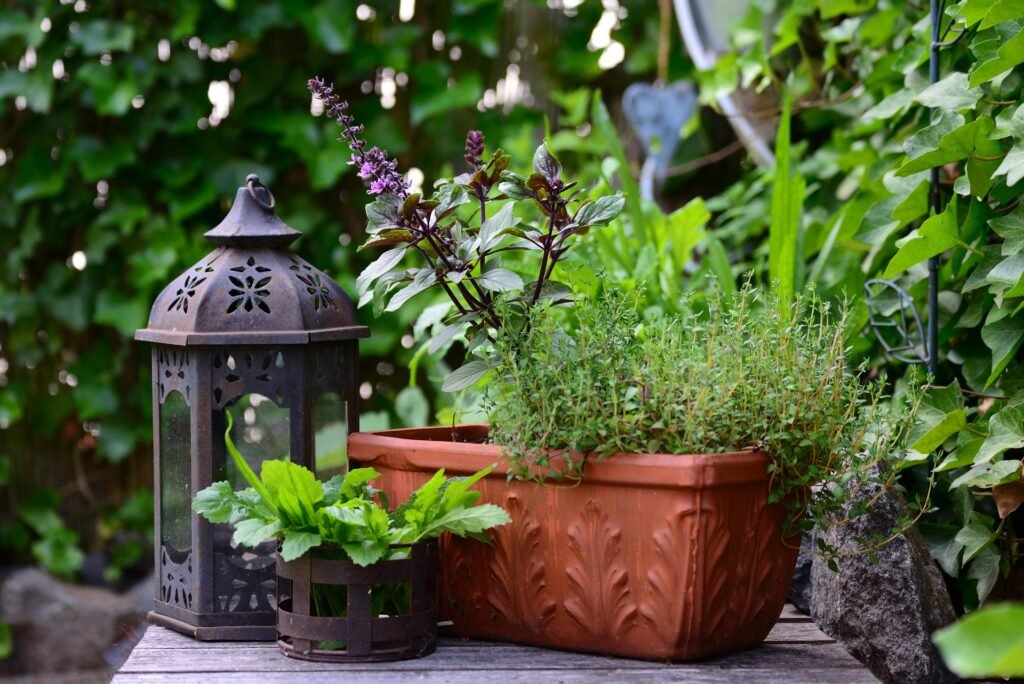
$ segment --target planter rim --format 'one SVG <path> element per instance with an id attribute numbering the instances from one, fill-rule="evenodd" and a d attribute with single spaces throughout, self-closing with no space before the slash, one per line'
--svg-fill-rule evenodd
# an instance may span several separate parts
<path id="1" fill-rule="evenodd" d="M 507 478 L 509 465 L 502 455 L 503 447 L 499 445 L 451 441 L 453 431 L 480 439 L 487 435 L 487 424 L 463 424 L 452 427 L 440 426 L 353 433 L 349 438 L 349 456 L 361 465 L 371 466 L 379 459 L 386 458 L 389 467 L 401 470 L 444 469 L 451 475 L 469 475 L 489 465 L 496 465 L 487 478 Z M 639 454 L 617 453 L 601 460 L 586 462 L 582 482 L 669 488 L 687 487 L 702 488 L 768 481 L 770 457 L 766 452 L 754 449 L 710 454 Z M 575 480 L 556 481 L 552 479 L 550 484 L 576 486 Z M 552 458 L 552 471 L 564 464 L 564 458 Z"/>

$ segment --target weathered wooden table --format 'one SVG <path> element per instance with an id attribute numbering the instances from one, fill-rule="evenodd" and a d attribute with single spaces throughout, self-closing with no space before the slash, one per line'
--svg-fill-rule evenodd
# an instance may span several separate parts
<path id="1" fill-rule="evenodd" d="M 285 658 L 272 643 L 232 642 L 198 642 L 155 625 L 150 627 L 113 680 L 113 684 L 253 682 L 260 684 L 292 683 L 429 682 L 691 682 L 696 684 L 723 683 L 852 684 L 878 681 L 857 661 L 824 634 L 809 619 L 788 606 L 762 647 L 706 661 L 675 665 L 580 654 L 504 644 L 442 639 L 435 654 L 422 659 L 366 665 L 319 664 Z"/>

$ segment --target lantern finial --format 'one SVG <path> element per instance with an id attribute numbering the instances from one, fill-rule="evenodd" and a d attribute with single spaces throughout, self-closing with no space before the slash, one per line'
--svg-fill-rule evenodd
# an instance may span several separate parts
<path id="1" fill-rule="evenodd" d="M 213 244 L 239 247 L 286 247 L 302 234 L 288 226 L 274 213 L 275 199 L 269 188 L 262 182 L 256 174 L 250 174 L 246 179 L 246 186 L 238 189 L 234 202 L 228 214 L 216 227 L 204 234 Z"/>

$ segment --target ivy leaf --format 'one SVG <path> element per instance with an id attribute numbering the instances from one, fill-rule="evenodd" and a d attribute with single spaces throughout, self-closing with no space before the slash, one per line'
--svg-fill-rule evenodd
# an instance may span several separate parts
<path id="1" fill-rule="evenodd" d="M 1020 145 L 1015 145 L 1008 153 L 994 173 L 995 176 L 1005 175 L 1007 186 L 1013 186 L 1022 178 L 1024 178 L 1024 148 Z"/>
<path id="2" fill-rule="evenodd" d="M 988 40 L 979 40 L 971 47 L 977 58 L 971 69 L 969 85 L 973 87 L 992 81 L 1018 64 L 1024 61 L 1024 35 L 1021 31 L 1020 25 L 1014 22 L 999 26 L 996 30 L 996 37 Z"/>
<path id="3" fill-rule="evenodd" d="M 1024 340 L 1024 316 L 1020 317 L 1009 316 L 1004 313 L 1003 317 L 987 323 L 982 327 L 981 336 L 984 343 L 992 352 L 992 366 L 991 373 L 984 386 L 986 390 L 997 378 L 1011 361 Z M 999 310 L 994 309 L 989 316 L 990 321 Z"/>
<path id="4" fill-rule="evenodd" d="M 977 454 L 985 440 L 984 438 L 976 438 L 960 446 L 951 453 L 935 468 L 935 472 L 943 472 L 972 465 L 975 461 Z"/>
<path id="5" fill-rule="evenodd" d="M 962 528 L 957 534 L 955 538 L 957 542 L 963 545 L 964 549 L 962 564 L 966 565 L 970 561 L 986 546 L 994 539 L 994 536 L 991 524 L 987 524 L 975 519 L 969 524 Z"/>
<path id="6" fill-rule="evenodd" d="M 71 41 L 81 46 L 83 53 L 88 56 L 94 56 L 109 52 L 131 50 L 134 36 L 134 28 L 129 22 L 113 22 L 101 20 L 83 22 L 75 32 L 70 34 Z"/>
<path id="7" fill-rule="evenodd" d="M 996 0 L 996 2 L 992 3 L 986 11 L 978 29 L 983 30 L 1004 22 L 1019 19 L 1022 15 L 1022 5 L 1020 0 Z"/>
<path id="8" fill-rule="evenodd" d="M 959 477 L 950 484 L 950 489 L 954 489 L 965 485 L 977 487 L 989 487 L 1014 481 L 1020 474 L 1021 462 L 1014 460 L 1005 460 L 994 463 L 981 463 Z"/>
<path id="9" fill-rule="evenodd" d="M 964 19 L 966 26 L 969 27 L 981 21 L 993 6 L 999 2 L 999 0 L 966 0 L 960 8 L 961 13 Z"/>
<path id="10" fill-rule="evenodd" d="M 284 561 L 291 561 L 297 559 L 313 548 L 321 545 L 322 541 L 320 534 L 301 530 L 287 529 L 284 532 L 284 540 L 281 546 L 281 556 Z"/>
<path id="11" fill-rule="evenodd" d="M 475 282 L 488 291 L 501 292 L 515 290 L 522 290 L 524 285 L 522 278 L 517 274 L 507 269 L 501 268 L 493 268 L 475 277 Z"/>
<path id="12" fill-rule="evenodd" d="M 957 578 L 961 566 L 960 555 L 963 549 L 963 544 L 956 540 L 957 527 L 948 525 L 938 525 L 930 523 L 921 523 L 920 528 L 926 545 L 930 554 L 948 576 Z"/>
<path id="13" fill-rule="evenodd" d="M 987 135 L 993 126 L 991 118 L 986 115 L 979 116 L 976 120 L 966 124 L 963 115 L 946 110 L 941 110 L 935 122 L 912 136 L 905 141 L 904 148 L 909 160 L 899 168 L 896 175 L 903 176 L 908 175 L 953 162 L 968 158 L 975 148 L 976 135 Z"/>
<path id="14" fill-rule="evenodd" d="M 986 245 L 981 248 L 983 256 L 982 261 L 975 267 L 962 287 L 962 292 L 967 293 L 985 286 L 989 284 L 988 277 L 992 270 L 1004 260 L 1000 255 L 1000 247 L 997 245 Z"/>
<path id="15" fill-rule="evenodd" d="M 978 464 L 992 461 L 1009 449 L 1015 449 L 1024 447 L 1024 406 L 1015 406 L 1002 409 L 991 418 L 989 424 L 989 434 L 973 462 Z"/>
<path id="16" fill-rule="evenodd" d="M 455 392 L 470 387 L 480 380 L 489 369 L 489 365 L 482 360 L 476 359 L 468 362 L 454 371 L 447 377 L 442 385 L 442 390 L 446 392 Z"/>
<path id="17" fill-rule="evenodd" d="M 361 272 L 357 279 L 356 285 L 358 294 L 360 295 L 364 294 L 375 280 L 389 271 L 401 261 L 408 246 L 403 244 L 385 252 Z"/>
<path id="18" fill-rule="evenodd" d="M 931 257 L 936 256 L 955 246 L 959 240 L 956 209 L 956 196 L 954 196 L 941 214 L 930 217 L 923 224 L 897 243 L 899 249 L 886 268 L 883 277 L 890 278 Z"/>
<path id="19" fill-rule="evenodd" d="M 913 451 L 923 454 L 928 454 L 937 449 L 950 437 L 956 434 L 965 427 L 967 423 L 962 392 L 958 381 L 954 380 L 948 387 L 928 390 L 923 399 L 918 414 L 918 420 L 908 438 Z"/>
<path id="20" fill-rule="evenodd" d="M 967 573 L 967 577 L 976 581 L 976 589 L 977 599 L 979 604 L 985 601 L 998 579 L 1002 557 L 1000 552 L 991 544 L 982 548 L 978 554 L 970 564 Z"/>
<path id="21" fill-rule="evenodd" d="M 982 95 L 981 87 L 970 87 L 968 75 L 961 72 L 954 72 L 926 89 L 915 99 L 925 107 L 956 111 L 969 108 L 973 109 Z"/>
<path id="22" fill-rule="evenodd" d="M 905 112 L 913 103 L 916 100 L 914 91 L 906 88 L 901 88 L 883 99 L 870 109 L 861 117 L 863 121 L 868 122 L 881 121 L 890 119 Z"/>
<path id="23" fill-rule="evenodd" d="M 948 667 L 957 675 L 964 678 L 1013 677 L 1024 676 L 1024 631 L 1020 627 L 1024 622 L 1024 604 L 1007 602 L 991 605 L 966 615 L 953 625 L 936 631 L 932 638 Z"/>

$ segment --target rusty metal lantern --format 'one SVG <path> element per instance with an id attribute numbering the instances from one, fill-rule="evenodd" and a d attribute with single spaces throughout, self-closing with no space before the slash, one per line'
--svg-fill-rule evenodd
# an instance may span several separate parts
<path id="1" fill-rule="evenodd" d="M 336 282 L 286 248 L 301 234 L 275 216 L 273 194 L 254 174 L 249 176 L 225 219 L 205 235 L 217 248 L 169 284 L 154 302 L 147 328 L 137 331 L 135 339 L 152 343 L 154 441 L 156 602 L 150 620 L 204 640 L 275 640 L 276 632 L 275 543 L 267 543 L 256 549 L 233 546 L 230 526 L 210 523 L 191 511 L 191 497 L 214 481 L 228 479 L 237 489 L 246 486 L 226 452 L 224 437 L 229 412 L 233 420 L 232 440 L 257 473 L 264 459 L 286 458 L 322 473 L 344 467 L 347 433 L 358 430 L 358 339 L 369 335 L 369 329 L 357 324 L 354 304 Z"/>

